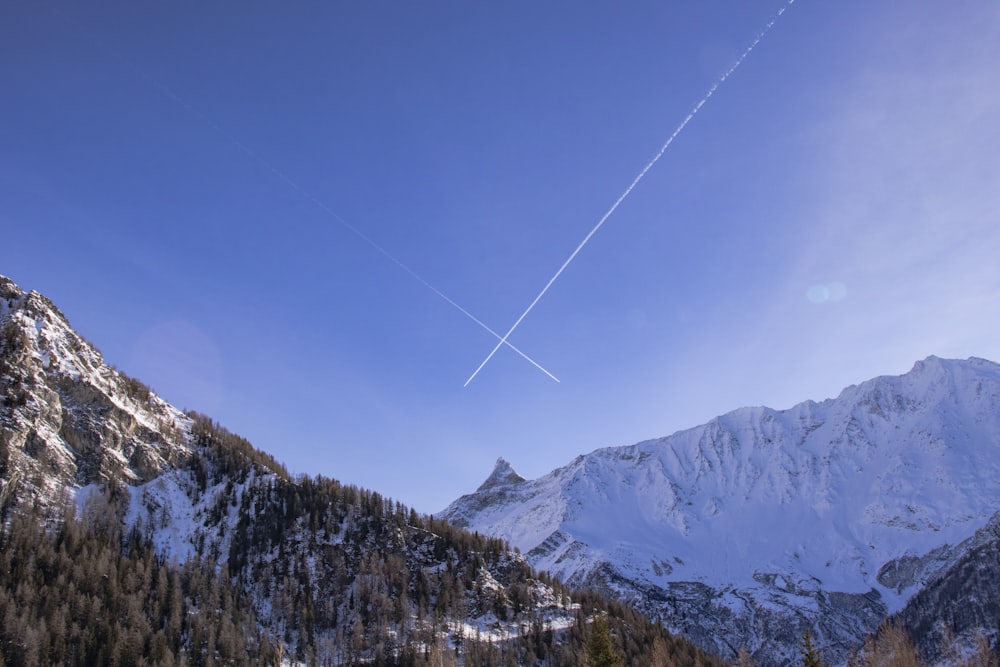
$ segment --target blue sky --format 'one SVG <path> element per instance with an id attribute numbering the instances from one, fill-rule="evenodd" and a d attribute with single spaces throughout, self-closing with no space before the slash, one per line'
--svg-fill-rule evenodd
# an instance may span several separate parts
<path id="1" fill-rule="evenodd" d="M 1000 358 L 1000 11 L 995 2 L 711 0 L 631 3 L 488 2 L 11 2 L 0 6 L 0 273 L 51 297 L 108 361 L 145 381 L 174 404 L 206 412 L 301 473 L 322 474 L 378 490 L 426 512 L 436 511 L 483 481 L 499 455 L 532 478 L 596 448 L 663 436 L 743 405 L 790 406 L 880 374 L 904 372 L 925 356 Z M 501 349 L 467 388 L 462 386 L 497 340 L 416 278 L 414 273 L 494 330 L 505 332 L 688 113 L 784 6 L 786 10 L 738 70 L 729 77 L 511 336 L 511 342 L 561 379 L 557 384 L 508 349 Z"/>

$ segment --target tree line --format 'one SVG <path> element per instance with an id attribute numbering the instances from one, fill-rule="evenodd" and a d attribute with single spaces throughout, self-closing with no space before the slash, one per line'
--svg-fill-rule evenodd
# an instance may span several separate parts
<path id="1" fill-rule="evenodd" d="M 212 497 L 203 525 L 224 537 L 229 549 L 219 554 L 219 541 L 206 540 L 196 556 L 180 564 L 157 555 L 149 522 L 125 529 L 124 516 L 133 497 L 126 485 L 112 479 L 79 510 L 72 503 L 55 515 L 13 502 L 0 522 L 0 663 L 12 665 L 269 665 L 291 660 L 310 665 L 584 665 L 594 622 L 605 623 L 618 655 L 630 665 L 724 665 L 627 607 L 590 593 L 573 593 L 543 573 L 536 573 L 503 540 L 471 533 L 412 510 L 377 493 L 322 477 L 293 479 L 274 460 L 206 418 L 195 415 L 191 437 L 197 453 L 183 463 L 191 481 L 188 492 L 193 498 Z M 572 621 L 553 627 L 551 619 L 559 615 Z M 480 618 L 481 633 L 463 623 Z"/>

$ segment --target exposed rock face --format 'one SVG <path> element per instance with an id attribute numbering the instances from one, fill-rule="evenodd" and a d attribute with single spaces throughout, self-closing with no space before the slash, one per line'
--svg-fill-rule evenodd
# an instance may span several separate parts
<path id="1" fill-rule="evenodd" d="M 488 489 L 501 486 L 505 486 L 525 481 L 525 478 L 519 475 L 505 459 L 499 458 L 492 473 L 477 490 L 477 492 L 482 492 Z"/>
<path id="2" fill-rule="evenodd" d="M 988 639 L 994 652 L 1000 650 L 1000 535 L 1000 514 L 996 514 L 988 524 L 969 539 L 948 552 L 951 557 L 944 560 L 945 565 L 928 577 L 921 588 L 896 617 L 915 637 L 924 656 L 931 663 L 948 658 L 941 652 L 946 643 L 946 628 L 959 646 L 970 646 L 972 637 L 980 631 Z"/>
<path id="3" fill-rule="evenodd" d="M 478 532 L 506 537 L 526 554 L 530 562 L 574 585 L 589 586 L 628 601 L 709 649 L 734 659 L 740 646 L 749 648 L 758 666 L 779 665 L 795 660 L 803 632 L 808 627 L 830 663 L 839 661 L 889 614 L 899 611 L 936 576 L 970 553 L 967 540 L 1000 509 L 1000 365 L 984 360 L 949 361 L 930 357 L 904 376 L 879 378 L 845 389 L 839 397 L 819 403 L 807 402 L 783 411 L 760 408 L 739 409 L 699 427 L 633 446 L 596 450 L 537 480 L 523 480 L 504 462 L 504 472 L 442 511 L 442 517 Z"/>
<path id="4" fill-rule="evenodd" d="M 191 454 L 185 435 L 191 420 L 148 390 L 146 386 L 106 365 L 99 352 L 72 329 L 64 316 L 47 298 L 34 292 L 26 293 L 5 277 L 0 277 L 0 375 L 3 383 L 0 410 L 0 474 L 19 486 L 18 497 L 44 503 L 61 503 L 64 489 L 119 479 L 131 483 L 150 480 Z"/>

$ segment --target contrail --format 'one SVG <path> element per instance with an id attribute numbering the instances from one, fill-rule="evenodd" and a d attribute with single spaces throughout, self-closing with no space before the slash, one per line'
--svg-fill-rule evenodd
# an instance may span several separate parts
<path id="1" fill-rule="evenodd" d="M 678 136 L 719 88 L 736 70 L 745 60 L 785 11 L 793 4 L 795 0 L 788 0 L 787 4 L 778 10 L 777 15 L 761 30 L 750 44 L 723 75 L 717 80 L 667 139 L 658 152 L 645 166 L 563 263 L 539 293 L 506 333 L 464 384 L 466 388 L 503 345 L 507 344 L 508 339 L 569 265 L 643 178 L 660 159 Z"/>
<path id="2" fill-rule="evenodd" d="M 223 128 L 209 116 L 192 105 L 166 85 L 109 47 L 84 28 L 76 25 L 98 48 L 112 55 L 141 78 L 150 83 L 162 93 L 210 126 L 215 131 L 257 163 L 302 196 L 342 225 L 432 292 L 490 334 L 501 341 L 500 345 L 505 345 L 556 382 L 561 382 L 558 378 L 479 319 L 421 276 L 358 228 L 350 223 L 323 202 L 302 187 L 290 177 L 254 151 L 248 146 Z M 77 22 L 57 8 L 49 7 L 50 11 L 57 13 L 66 21 L 76 24 Z"/>

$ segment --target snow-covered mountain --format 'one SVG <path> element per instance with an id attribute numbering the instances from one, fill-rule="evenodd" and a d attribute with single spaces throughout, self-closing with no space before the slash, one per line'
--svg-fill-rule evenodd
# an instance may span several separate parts
<path id="1" fill-rule="evenodd" d="M 953 566 L 967 550 L 963 545 L 1000 510 L 1000 365 L 981 359 L 947 360 L 930 357 L 902 376 L 877 378 L 846 389 L 835 399 L 803 403 L 787 410 L 745 407 L 671 436 L 630 446 L 595 450 L 536 480 L 524 480 L 502 458 L 480 489 L 455 501 L 439 515 L 461 527 L 506 538 L 526 554 L 529 562 L 575 586 L 589 586 L 627 600 L 710 650 L 733 658 L 741 646 L 749 648 L 759 665 L 782 664 L 795 657 L 804 630 L 808 627 L 830 661 L 838 661 L 888 614 L 900 611 L 933 575 Z"/>

